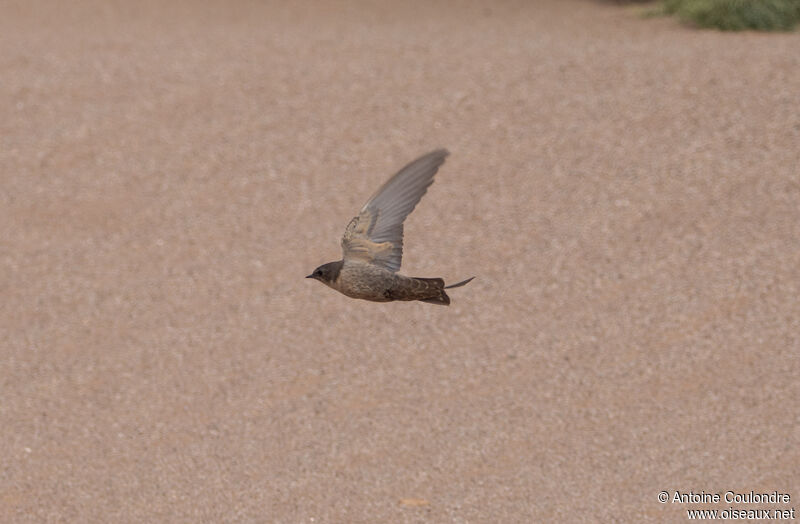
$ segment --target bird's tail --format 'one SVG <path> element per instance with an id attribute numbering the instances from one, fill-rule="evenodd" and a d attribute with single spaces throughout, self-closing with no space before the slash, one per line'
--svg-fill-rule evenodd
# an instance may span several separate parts
<path id="1" fill-rule="evenodd" d="M 426 278 L 414 277 L 413 279 L 415 290 L 415 297 L 411 300 L 417 300 L 428 303 L 442 305 L 450 305 L 450 299 L 444 290 L 444 281 L 440 278 Z"/>
<path id="2" fill-rule="evenodd" d="M 428 303 L 443 305 L 450 305 L 450 298 L 444 290 L 446 289 L 458 287 L 465 285 L 471 281 L 474 277 L 468 279 L 448 286 L 444 286 L 444 281 L 439 278 L 433 278 L 429 279 L 423 278 L 417 278 L 413 279 L 426 283 L 430 287 L 435 287 L 438 294 L 435 296 L 418 300 Z"/>

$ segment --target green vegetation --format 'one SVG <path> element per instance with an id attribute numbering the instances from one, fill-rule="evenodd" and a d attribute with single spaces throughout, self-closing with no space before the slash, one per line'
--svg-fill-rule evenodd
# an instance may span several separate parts
<path id="1" fill-rule="evenodd" d="M 790 31 L 800 22 L 800 0 L 664 0 L 663 9 L 665 13 L 678 15 L 682 20 L 695 24 L 702 27 L 731 31 L 751 29 L 765 31 Z"/>

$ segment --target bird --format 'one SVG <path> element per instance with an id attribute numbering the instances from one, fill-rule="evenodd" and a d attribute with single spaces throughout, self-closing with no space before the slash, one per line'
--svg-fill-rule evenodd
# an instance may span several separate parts
<path id="1" fill-rule="evenodd" d="M 403 250 L 403 224 L 434 180 L 434 176 L 450 153 L 445 149 L 437 149 L 418 158 L 401 169 L 378 189 L 349 223 L 341 240 L 343 259 L 318 266 L 307 278 L 315 279 L 349 297 L 377 302 L 404 301 L 417 301 L 441 305 L 450 305 L 450 299 L 445 290 L 462 286 L 470 282 L 474 277 L 447 286 L 442 278 L 409 277 L 399 274 Z"/>

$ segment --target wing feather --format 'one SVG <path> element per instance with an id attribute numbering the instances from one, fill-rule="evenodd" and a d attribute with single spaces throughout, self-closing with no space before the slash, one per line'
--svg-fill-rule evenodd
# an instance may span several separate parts
<path id="1" fill-rule="evenodd" d="M 382 266 L 394 272 L 400 269 L 402 257 L 403 239 L 403 223 L 407 216 L 411 213 L 434 180 L 434 176 L 449 154 L 447 150 L 441 149 L 427 154 L 408 164 L 381 186 L 362 208 L 358 216 L 351 220 L 342 239 L 343 255 L 345 259 L 357 259 Z"/>

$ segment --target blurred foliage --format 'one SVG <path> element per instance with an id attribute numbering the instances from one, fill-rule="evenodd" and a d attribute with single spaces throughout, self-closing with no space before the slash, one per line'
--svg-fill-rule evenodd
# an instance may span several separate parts
<path id="1" fill-rule="evenodd" d="M 800 22 L 800 0 L 664 0 L 663 9 L 667 14 L 676 14 L 683 20 L 703 27 L 731 31 L 751 29 L 765 31 L 790 31 Z"/>

